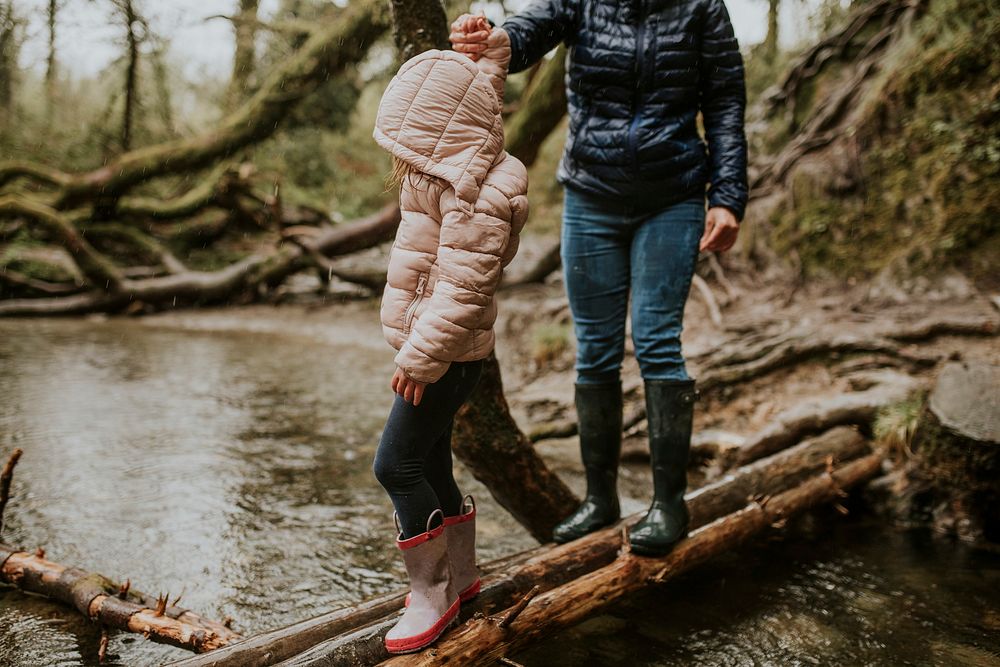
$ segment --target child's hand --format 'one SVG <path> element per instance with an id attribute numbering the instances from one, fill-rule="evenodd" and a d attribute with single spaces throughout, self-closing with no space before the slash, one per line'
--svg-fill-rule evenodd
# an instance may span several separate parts
<path id="1" fill-rule="evenodd" d="M 415 407 L 419 405 L 427 385 L 409 378 L 401 368 L 397 367 L 392 379 L 391 384 L 393 391 L 403 397 L 405 401 L 411 402 Z"/>
<path id="2" fill-rule="evenodd" d="M 485 16 L 465 14 L 456 19 L 451 26 L 451 33 L 449 38 L 455 51 L 465 54 L 474 61 L 478 60 L 487 48 L 487 40 L 492 29 Z"/>

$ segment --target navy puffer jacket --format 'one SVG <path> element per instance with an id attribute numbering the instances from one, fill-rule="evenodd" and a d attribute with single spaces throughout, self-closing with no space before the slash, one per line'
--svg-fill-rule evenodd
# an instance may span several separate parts
<path id="1" fill-rule="evenodd" d="M 569 134 L 557 177 L 561 183 L 592 193 L 617 198 L 673 203 L 703 193 L 707 183 L 709 206 L 726 206 L 741 221 L 747 200 L 747 146 L 744 131 L 745 92 L 743 63 L 724 0 L 537 0 L 502 25 L 510 36 L 512 49 L 511 73 L 527 68 L 562 41 L 568 45 L 567 79 Z M 703 113 L 706 142 L 698 135 L 697 112 Z"/>

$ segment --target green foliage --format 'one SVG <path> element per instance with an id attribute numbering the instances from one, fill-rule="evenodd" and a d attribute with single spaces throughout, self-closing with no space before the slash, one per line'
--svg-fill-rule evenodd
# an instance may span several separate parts
<path id="1" fill-rule="evenodd" d="M 569 350 L 572 332 L 569 324 L 561 323 L 542 323 L 533 328 L 531 336 L 531 358 L 537 366 L 546 366 L 559 359 L 565 352 Z"/>
<path id="2" fill-rule="evenodd" d="M 931 271 L 955 265 L 979 281 L 996 284 L 995 260 L 1000 250 L 1000 132 L 1000 85 L 1000 14 L 976 0 L 937 0 L 916 27 L 915 36 L 885 58 L 882 77 L 863 107 L 863 122 L 857 126 L 861 191 L 854 193 L 832 193 L 822 173 L 797 173 L 791 186 L 791 204 L 778 214 L 773 241 L 779 252 L 797 252 L 806 274 L 823 273 L 862 277 L 886 269 L 906 273 Z"/>
<path id="3" fill-rule="evenodd" d="M 908 456 L 911 452 L 911 446 L 917 423 L 925 402 L 925 392 L 916 392 L 903 401 L 880 409 L 875 419 L 873 429 L 876 442 L 892 453 L 904 457 Z"/>

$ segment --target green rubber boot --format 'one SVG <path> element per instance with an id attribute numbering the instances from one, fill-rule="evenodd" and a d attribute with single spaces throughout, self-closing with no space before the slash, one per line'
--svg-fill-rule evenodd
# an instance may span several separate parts
<path id="1" fill-rule="evenodd" d="M 587 485 L 586 497 L 577 510 L 555 527 L 553 531 L 553 540 L 558 543 L 564 543 L 578 538 L 615 522 L 620 518 L 620 508 L 616 485 L 621 447 L 623 401 L 620 381 L 604 384 L 575 384 L 575 403 L 578 416 L 581 456 L 585 470 Z"/>
<path id="2" fill-rule="evenodd" d="M 651 463 L 654 486 L 654 499 L 646 515 L 630 529 L 629 536 L 632 551 L 641 555 L 657 556 L 665 554 L 688 533 L 689 515 L 684 499 L 687 483 L 687 466 L 691 440 L 694 403 L 697 397 L 693 380 L 674 381 L 664 380 L 646 380 L 645 387 Z"/>

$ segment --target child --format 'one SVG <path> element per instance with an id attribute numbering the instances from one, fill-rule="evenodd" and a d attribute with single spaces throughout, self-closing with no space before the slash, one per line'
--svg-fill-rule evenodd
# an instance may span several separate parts
<path id="1" fill-rule="evenodd" d="M 519 232 L 528 216 L 526 167 L 503 150 L 502 105 L 504 81 L 510 57 L 509 42 L 483 19 L 480 28 L 490 32 L 485 51 L 475 60 L 452 51 L 429 50 L 406 61 L 387 88 L 379 108 L 373 138 L 393 156 L 393 175 L 400 184 L 401 221 L 391 253 L 381 311 L 382 328 L 389 343 L 398 350 L 392 388 L 397 394 L 374 459 L 374 474 L 392 499 L 398 533 L 396 538 L 411 584 L 406 611 L 384 639 L 390 653 L 415 652 L 434 642 L 458 614 L 460 602 L 473 598 L 480 589 L 475 560 L 475 505 L 471 495 L 463 498 L 453 477 L 450 443 L 454 415 L 475 388 L 485 358 L 494 349 L 495 293 L 503 269 L 516 253 Z"/>

